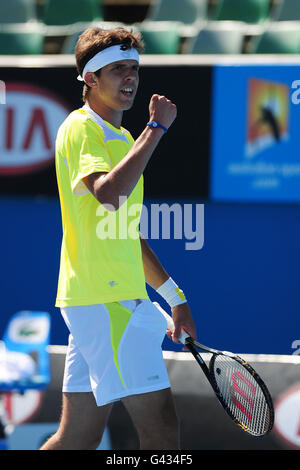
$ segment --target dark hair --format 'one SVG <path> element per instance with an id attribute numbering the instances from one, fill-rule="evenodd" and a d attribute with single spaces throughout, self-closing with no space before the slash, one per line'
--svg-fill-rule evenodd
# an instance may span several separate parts
<path id="1" fill-rule="evenodd" d="M 128 49 L 132 47 L 136 48 L 141 53 L 144 49 L 144 45 L 140 33 L 134 33 L 122 27 L 118 27 L 118 28 L 107 30 L 99 28 L 89 28 L 80 35 L 75 48 L 75 55 L 78 74 L 81 75 L 87 62 L 99 52 L 111 46 L 121 44 Z M 84 84 L 82 98 L 85 103 L 90 87 L 86 84 Z M 99 76 L 101 69 L 96 72 Z"/>

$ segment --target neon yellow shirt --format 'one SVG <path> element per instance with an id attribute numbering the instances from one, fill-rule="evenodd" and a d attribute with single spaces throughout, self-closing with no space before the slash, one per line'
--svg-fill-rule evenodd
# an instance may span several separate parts
<path id="1" fill-rule="evenodd" d="M 145 281 L 139 233 L 139 226 L 143 197 L 143 178 L 142 175 L 129 197 L 116 212 L 108 211 L 89 191 L 81 179 L 94 172 L 109 172 L 128 152 L 134 142 L 130 133 L 123 128 L 118 129 L 105 121 L 85 105 L 69 115 L 59 129 L 56 142 L 56 170 L 61 208 L 63 231 L 56 306 L 61 307 L 95 304 L 140 298 L 148 298 Z"/>

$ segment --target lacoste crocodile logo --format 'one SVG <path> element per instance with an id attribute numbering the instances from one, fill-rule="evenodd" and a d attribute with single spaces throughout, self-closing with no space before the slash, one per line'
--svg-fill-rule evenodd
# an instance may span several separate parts
<path id="1" fill-rule="evenodd" d="M 20 328 L 19 333 L 20 336 L 24 336 L 26 337 L 31 336 L 37 334 L 38 334 L 39 331 L 31 327 L 30 328 L 30 324 L 25 324 Z"/>

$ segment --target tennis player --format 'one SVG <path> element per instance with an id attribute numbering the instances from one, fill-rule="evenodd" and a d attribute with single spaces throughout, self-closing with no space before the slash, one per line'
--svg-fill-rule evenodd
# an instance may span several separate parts
<path id="1" fill-rule="evenodd" d="M 143 199 L 143 172 L 156 147 L 177 116 L 176 106 L 164 96 L 152 95 L 149 106 L 149 122 L 144 115 L 137 118 L 145 120 L 145 128 L 135 142 L 129 132 L 121 126 L 123 113 L 132 107 L 139 83 L 139 55 L 143 47 L 140 36 L 121 28 L 108 31 L 90 27 L 79 38 L 75 51 L 79 80 L 83 81 L 83 107 L 72 112 L 58 130 L 56 146 L 56 166 L 63 227 L 60 269 L 56 304 L 59 308 L 70 332 L 64 373 L 62 414 L 59 430 L 40 448 L 44 450 L 96 449 L 102 437 L 113 403 L 121 399 L 138 431 L 141 449 L 179 449 L 179 428 L 168 376 L 162 354 L 161 346 L 166 330 L 166 321 L 147 296 L 146 283 L 153 287 L 170 304 L 175 326 L 173 340 L 178 343 L 179 332 L 183 326 L 192 337 L 196 336 L 195 326 L 184 294 L 163 267 L 145 240 L 139 234 L 137 225 L 134 236 L 129 229 L 131 207 L 141 207 Z M 117 236 L 105 236 L 104 222 L 122 212 L 126 217 L 116 218 Z"/>

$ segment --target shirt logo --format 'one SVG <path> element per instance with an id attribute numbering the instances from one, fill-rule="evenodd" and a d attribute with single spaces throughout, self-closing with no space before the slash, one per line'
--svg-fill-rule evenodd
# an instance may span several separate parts
<path id="1" fill-rule="evenodd" d="M 149 381 L 158 380 L 159 379 L 159 375 L 153 375 L 155 376 L 151 376 L 146 379 Z"/>
<path id="2" fill-rule="evenodd" d="M 114 281 L 110 281 L 109 284 L 112 288 L 113 287 L 119 284 Z"/>

